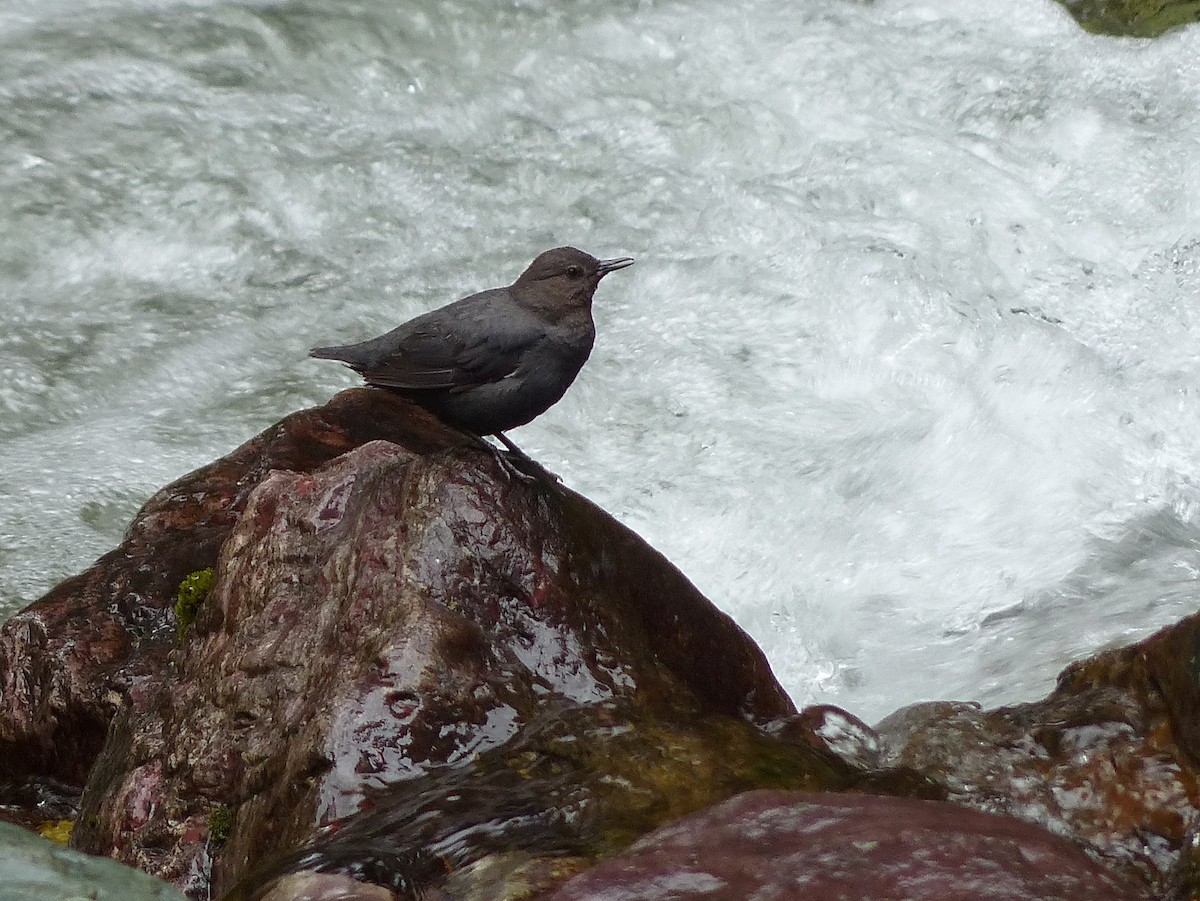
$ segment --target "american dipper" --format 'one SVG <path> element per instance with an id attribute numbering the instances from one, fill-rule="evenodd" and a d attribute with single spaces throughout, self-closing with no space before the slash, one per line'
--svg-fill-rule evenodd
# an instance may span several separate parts
<path id="1" fill-rule="evenodd" d="M 604 275 L 633 264 L 633 258 L 599 260 L 573 247 L 559 247 L 540 254 L 511 286 L 476 293 L 418 317 L 381 336 L 357 344 L 313 348 L 311 357 L 339 360 L 360 374 L 370 386 L 392 390 L 424 407 L 449 424 L 476 436 L 494 435 L 514 453 L 526 457 L 502 432 L 529 422 L 559 400 L 579 373 L 594 344 L 595 330 L 591 312 L 593 294 Z"/>

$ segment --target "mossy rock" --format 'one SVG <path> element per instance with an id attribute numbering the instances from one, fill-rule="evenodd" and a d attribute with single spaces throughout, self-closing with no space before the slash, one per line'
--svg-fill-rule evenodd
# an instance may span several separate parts
<path id="1" fill-rule="evenodd" d="M 1156 37 L 1173 28 L 1200 21 L 1200 0 L 1060 0 L 1082 27 L 1096 34 L 1150 38 Z"/>

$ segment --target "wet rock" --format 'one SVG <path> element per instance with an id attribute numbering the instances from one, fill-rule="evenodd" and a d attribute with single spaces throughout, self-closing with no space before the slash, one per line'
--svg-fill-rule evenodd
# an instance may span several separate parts
<path id="1" fill-rule="evenodd" d="M 751 791 L 646 835 L 624 853 L 575 878 L 550 896 L 553 901 L 593 901 L 616 898 L 691 899 L 802 898 L 811 901 L 868 898 L 874 901 L 1078 901 L 1132 901 L 1145 898 L 1093 863 L 1070 843 L 1029 824 L 944 803 L 881 797 Z"/>
<path id="2" fill-rule="evenodd" d="M 1200 783 L 1197 768 L 1200 734 L 1196 712 L 1200 698 L 1200 616 L 1192 616 L 1135 645 L 1103 653 L 1065 669 L 1054 692 L 1041 701 L 985 711 L 975 704 L 943 703 L 917 705 L 897 712 L 876 726 L 884 742 L 886 763 L 912 767 L 946 784 L 950 799 L 986 810 L 1008 813 L 1041 824 L 1084 845 L 1099 859 L 1141 881 L 1160 895 L 1178 888 L 1193 870 L 1181 869 L 1180 851 L 1189 845 L 1191 828 L 1200 821 Z"/>
<path id="3" fill-rule="evenodd" d="M 155 494 L 136 515 L 120 546 L 3 623 L 0 629 L 0 779 L 14 781 L 27 776 L 48 776 L 82 787 L 122 696 L 143 674 L 161 672 L 172 644 L 173 608 L 180 583 L 188 574 L 214 565 L 220 548 L 241 513 L 252 490 L 273 470 L 309 471 L 369 440 L 385 438 L 421 454 L 452 445 L 458 439 L 426 412 L 384 392 L 356 389 L 341 393 L 323 407 L 294 413 L 217 462 L 188 474 Z"/>
<path id="4" fill-rule="evenodd" d="M 354 876 L 389 886 L 403 897 L 466 899 L 522 898 L 551 889 L 588 860 L 613 855 L 656 826 L 749 789 L 763 786 L 820 789 L 860 787 L 872 777 L 801 744 L 777 741 L 745 721 L 708 714 L 686 705 L 667 710 L 619 700 L 589 707 L 579 706 L 548 710 L 512 742 L 482 754 L 467 767 L 435 771 L 372 797 L 370 809 L 346 821 L 339 829 L 245 880 L 226 901 L 253 899 L 281 873 L 314 869 Z"/>
<path id="5" fill-rule="evenodd" d="M 183 897 L 171 886 L 113 861 L 80 854 L 9 823 L 0 823 L 0 896 L 7 901 L 130 901 L 184 901 Z"/>
<path id="6" fill-rule="evenodd" d="M 106 693 L 103 706 L 93 685 L 69 693 L 33 679 L 21 694 L 26 704 L 84 705 L 98 726 L 120 704 L 87 784 L 73 843 L 164 876 L 197 896 L 228 889 L 255 864 L 307 842 L 319 827 L 337 832 L 363 807 L 404 807 L 403 786 L 434 774 L 484 772 L 479 761 L 496 761 L 494 775 L 540 771 L 539 793 L 566 773 L 583 774 L 598 793 L 643 767 L 663 769 L 660 780 L 635 779 L 619 804 L 596 804 L 598 828 L 573 825 L 552 853 L 605 840 L 626 842 L 655 823 L 756 784 L 814 787 L 852 783 L 851 768 L 802 747 L 768 739 L 754 725 L 795 713 L 755 644 L 660 555 L 593 505 L 545 479 L 527 482 L 509 477 L 486 451 L 462 446 L 427 452 L 447 439 L 424 421 L 392 428 L 394 441 L 371 441 L 348 450 L 373 420 L 408 416 L 383 392 L 355 391 L 291 419 L 218 463 L 183 480 L 148 504 L 129 534 L 143 543 L 139 566 L 152 571 L 160 550 L 171 570 L 153 604 L 138 607 L 149 626 L 140 645 L 131 640 L 131 619 L 110 611 L 99 626 L 126 635 L 101 665 L 69 658 L 69 639 L 47 629 L 45 602 L 21 615 L 46 633 L 41 649 L 60 648 L 80 681 L 98 680 Z M 387 836 L 383 882 L 396 879 L 398 888 L 435 881 L 484 854 L 510 851 L 512 842 L 482 843 L 466 857 Z M 166 590 L 186 569 L 215 562 L 215 580 L 182 643 L 176 643 Z M 18 700 L 25 727 L 7 736 L 10 744 L 74 738 L 68 716 L 42 733 Z M 602 756 L 545 770 L 545 760 L 567 760 L 566 747 L 618 747 L 625 756 L 604 769 Z M 532 725 L 537 735 L 555 735 L 553 723 L 568 723 L 553 750 L 525 743 L 525 759 L 504 751 Z M 184 567 L 172 545 L 192 542 L 221 544 L 217 560 L 191 552 Z M 546 808 L 544 798 L 513 809 L 515 821 L 536 821 Z M 106 576 L 96 575 L 81 602 L 98 608 Z M 721 764 L 730 772 L 704 791 L 692 789 Z M 9 652 L 8 665 L 27 673 L 41 665 Z M 432 790 L 419 797 L 453 805 L 452 796 Z M 750 756 L 734 763 L 716 760 L 740 748 Z M 640 732 L 640 742 L 620 746 L 617 737 Z"/>

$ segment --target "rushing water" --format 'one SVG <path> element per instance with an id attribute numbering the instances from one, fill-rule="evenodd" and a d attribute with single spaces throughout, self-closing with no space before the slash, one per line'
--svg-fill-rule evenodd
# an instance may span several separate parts
<path id="1" fill-rule="evenodd" d="M 1066 661 L 1108 643 L 1128 641 L 1192 611 L 1200 564 L 1200 27 L 1148 42 L 1087 36 L 1050 0 L 555 2 L 339 0 L 240 4 L 140 0 L 6 0 L 0 8 L 0 610 L 9 613 L 114 545 L 135 509 L 158 486 L 355 380 L 337 366 L 305 359 L 309 345 L 365 338 L 462 294 L 509 281 L 538 251 L 563 242 L 639 264 L 606 280 L 597 295 L 598 348 L 566 400 L 513 438 L 646 537 L 757 638 L 798 703 L 831 700 L 871 719 L 918 698 L 1023 699 L 1043 694 Z"/>

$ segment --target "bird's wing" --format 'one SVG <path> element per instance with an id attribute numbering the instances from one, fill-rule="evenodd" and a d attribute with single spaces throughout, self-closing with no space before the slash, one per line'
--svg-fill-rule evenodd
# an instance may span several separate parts
<path id="1" fill-rule="evenodd" d="M 515 370 L 524 351 L 542 336 L 539 323 L 526 311 L 500 297 L 487 297 L 493 292 L 484 292 L 415 319 L 385 335 L 362 344 L 330 349 L 339 352 L 334 358 L 342 360 L 361 374 L 368 384 L 380 387 L 416 390 L 460 390 L 500 380 Z"/>

